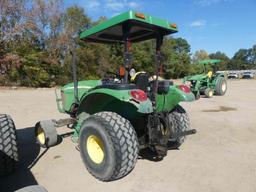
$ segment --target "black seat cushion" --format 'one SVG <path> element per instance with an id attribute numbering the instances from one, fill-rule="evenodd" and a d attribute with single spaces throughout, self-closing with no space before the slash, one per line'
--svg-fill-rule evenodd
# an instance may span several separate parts
<path id="1" fill-rule="evenodd" d="M 134 81 L 138 89 L 140 89 L 144 91 L 145 92 L 149 91 L 148 90 L 149 84 L 149 74 L 147 73 L 141 73 L 137 75 Z"/>

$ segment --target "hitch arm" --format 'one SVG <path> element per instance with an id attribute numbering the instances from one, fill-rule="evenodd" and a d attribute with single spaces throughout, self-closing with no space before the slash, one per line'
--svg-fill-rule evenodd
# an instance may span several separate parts
<path id="1" fill-rule="evenodd" d="M 187 131 L 176 133 L 174 133 L 173 136 L 172 134 L 170 139 L 177 139 L 178 137 L 182 137 L 183 136 L 195 134 L 197 132 L 196 129 L 192 129 Z"/>

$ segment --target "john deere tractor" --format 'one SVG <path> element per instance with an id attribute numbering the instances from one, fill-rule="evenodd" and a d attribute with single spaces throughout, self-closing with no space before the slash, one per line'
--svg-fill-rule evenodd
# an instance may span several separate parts
<path id="1" fill-rule="evenodd" d="M 204 70 L 202 74 L 195 75 L 191 76 L 188 76 L 184 77 L 183 82 L 185 84 L 189 84 L 191 90 L 195 96 L 196 99 L 200 99 L 200 95 L 205 95 L 205 97 L 209 98 L 213 97 L 214 93 L 216 95 L 221 95 L 221 96 L 225 94 L 227 90 L 227 84 L 224 73 L 217 73 L 216 71 L 217 69 L 216 64 L 221 62 L 221 60 L 215 59 L 207 59 L 205 60 L 201 60 L 198 65 L 202 65 Z M 207 66 L 213 67 L 213 71 L 211 71 L 211 70 L 207 72 Z"/>
<path id="2" fill-rule="evenodd" d="M 186 85 L 174 85 L 172 81 L 159 79 L 159 71 L 161 67 L 161 56 L 160 52 L 164 36 L 178 32 L 176 24 L 141 13 L 133 11 L 129 11 L 82 32 L 79 37 L 86 42 L 103 43 L 107 44 L 114 43 L 119 43 L 123 44 L 124 50 L 124 62 L 118 73 L 109 77 L 97 80 L 91 80 L 77 81 L 76 72 L 76 63 L 75 54 L 71 52 L 73 59 L 72 61 L 74 82 L 68 84 L 61 87 L 60 91 L 56 90 L 56 99 L 58 108 L 60 112 L 68 114 L 70 117 L 66 119 L 41 121 L 36 124 L 35 129 L 36 138 L 42 147 L 49 147 L 54 146 L 57 142 L 57 133 L 56 128 L 62 126 L 67 126 L 75 131 L 72 136 L 73 143 L 77 143 L 77 147 L 80 151 L 81 157 L 88 171 L 96 178 L 103 181 L 109 181 L 121 178 L 128 174 L 134 167 L 141 149 L 148 148 L 152 150 L 158 158 L 164 157 L 167 153 L 168 147 L 172 146 L 179 147 L 184 141 L 186 135 L 194 134 L 196 130 L 190 128 L 189 118 L 187 112 L 178 104 L 183 101 L 187 102 L 196 100 L 194 95 Z M 140 72 L 136 73 L 132 68 L 131 51 L 131 44 L 147 40 L 155 39 L 156 45 L 155 49 L 156 51 L 155 74 L 150 74 L 146 72 Z"/>

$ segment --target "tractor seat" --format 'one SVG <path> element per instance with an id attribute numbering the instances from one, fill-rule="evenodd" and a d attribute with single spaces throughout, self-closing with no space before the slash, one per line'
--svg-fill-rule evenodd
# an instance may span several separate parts
<path id="1" fill-rule="evenodd" d="M 152 88 L 154 84 L 155 80 L 151 81 L 149 81 L 150 75 L 148 73 L 144 72 L 140 73 L 138 73 L 134 79 L 134 83 L 135 83 L 137 88 L 142 90 L 147 93 L 151 88 L 152 90 Z M 168 90 L 170 85 L 173 85 L 173 81 L 167 80 L 158 80 L 158 91 L 162 93 L 162 91 L 160 91 L 164 88 L 162 87 L 168 87 Z"/>
<path id="2" fill-rule="evenodd" d="M 138 73 L 134 79 L 134 83 L 135 83 L 137 88 L 144 91 L 144 92 L 148 92 L 148 87 L 150 86 L 149 83 L 149 77 L 150 77 L 148 73 L 144 72 L 140 72 L 142 73 Z"/>

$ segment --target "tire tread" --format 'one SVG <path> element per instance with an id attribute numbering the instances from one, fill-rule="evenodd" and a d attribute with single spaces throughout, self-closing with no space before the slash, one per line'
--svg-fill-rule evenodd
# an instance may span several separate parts
<path id="1" fill-rule="evenodd" d="M 116 113 L 112 112 L 100 112 L 93 115 L 99 118 L 98 119 L 98 120 L 105 125 L 107 132 L 110 136 L 114 145 L 113 145 L 116 156 L 116 163 L 115 170 L 113 174 L 110 178 L 104 179 L 96 177 L 100 180 L 105 181 L 109 181 L 118 179 L 123 177 L 129 173 L 134 167 L 136 163 L 138 156 L 138 141 L 136 133 L 133 127 L 129 121 Z"/>
<path id="2" fill-rule="evenodd" d="M 169 119 L 173 122 L 174 130 L 175 132 L 180 133 L 178 132 L 183 132 L 189 130 L 190 126 L 190 120 L 188 115 L 184 108 L 179 105 L 177 105 L 174 109 L 174 110 L 170 112 L 169 117 Z M 175 147 L 179 147 L 185 140 L 186 136 L 181 136 L 183 137 L 178 137 L 173 143 L 172 141 L 172 145 L 175 145 Z"/>
<path id="3" fill-rule="evenodd" d="M 16 163 L 18 160 L 18 155 L 17 140 L 15 124 L 10 116 L 5 114 L 0 114 L 0 176 L 8 175 L 14 171 Z"/>

